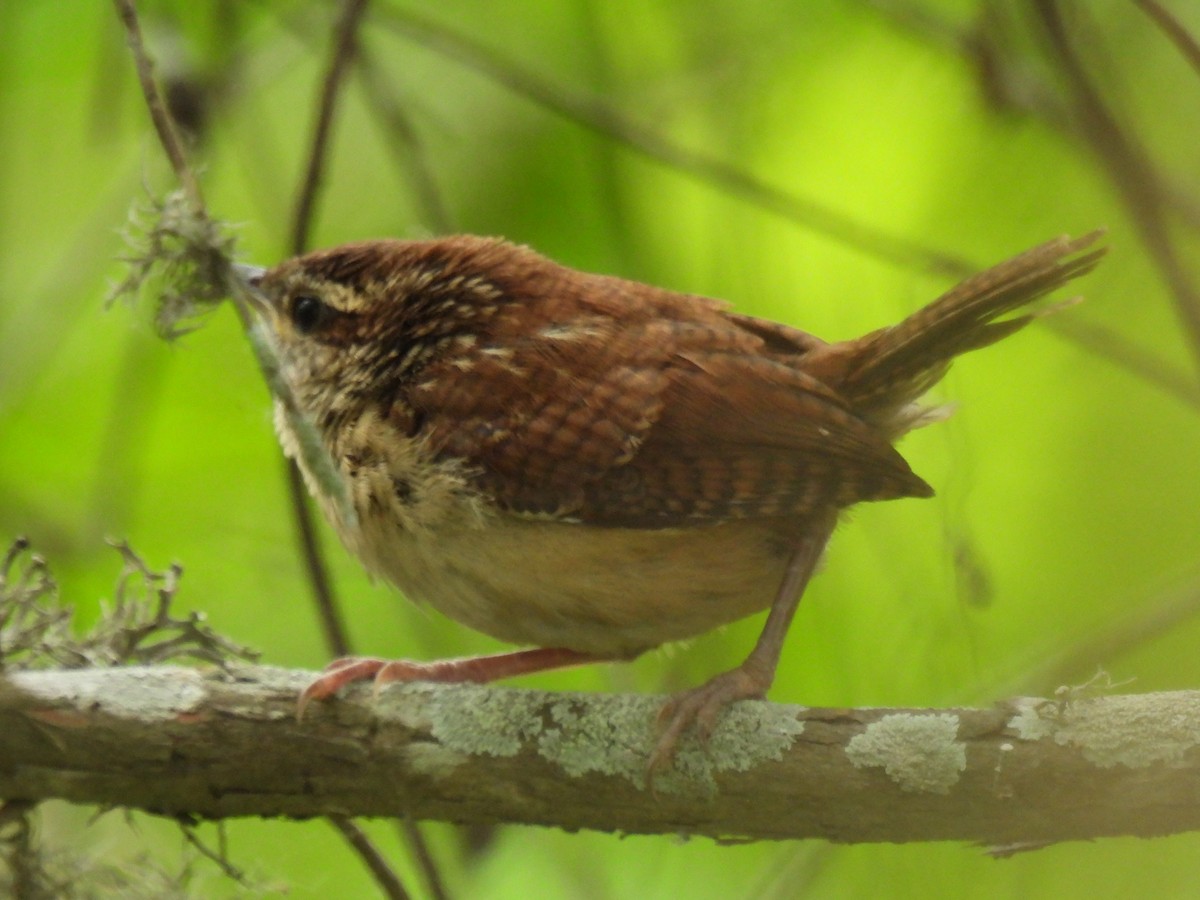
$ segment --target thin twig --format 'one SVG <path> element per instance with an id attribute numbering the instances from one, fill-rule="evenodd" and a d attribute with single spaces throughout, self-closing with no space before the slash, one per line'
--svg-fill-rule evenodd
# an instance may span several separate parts
<path id="1" fill-rule="evenodd" d="M 396 97 L 378 65 L 367 54 L 360 52 L 356 60 L 356 70 L 372 113 L 370 119 L 383 128 L 391 139 L 387 146 L 395 148 L 415 190 L 423 219 L 436 233 L 447 234 L 454 230 L 453 221 L 442 193 L 439 189 L 428 156 L 408 113 Z"/>
<path id="2" fill-rule="evenodd" d="M 403 840 L 407 843 L 415 861 L 424 879 L 426 888 L 432 900 L 449 900 L 449 896 L 438 867 L 423 833 L 411 816 L 405 816 L 396 818 Z"/>
<path id="3" fill-rule="evenodd" d="M 966 58 L 979 71 L 987 96 L 1004 98 L 1009 108 L 1015 107 L 1032 114 L 1060 132 L 1077 139 L 1078 131 L 1069 126 L 1060 103 L 1055 100 L 1049 87 L 1039 82 L 1031 89 L 1032 73 L 1022 70 L 1019 78 L 1003 76 L 1006 66 L 981 22 L 968 29 L 920 5 L 902 0 L 863 0 L 867 5 L 903 28 L 907 34 L 915 35 L 941 48 L 948 48 Z M 1045 325 L 1061 336 L 1193 407 L 1200 408 L 1200 388 L 1191 374 L 1142 349 L 1118 332 L 1076 316 L 1046 319 Z M 1200 209 L 1183 186 L 1162 182 L 1158 199 L 1193 228 L 1200 227 Z M 1010 91 L 999 90 L 996 85 L 1012 80 L 1025 84 L 1019 103 Z"/>
<path id="4" fill-rule="evenodd" d="M 343 836 L 351 847 L 360 857 L 374 876 L 376 881 L 386 896 L 395 900 L 409 900 L 410 896 L 396 874 L 364 832 L 350 819 L 341 816 L 329 816 L 328 819 Z"/>
<path id="5" fill-rule="evenodd" d="M 456 32 L 397 8 L 381 8 L 379 19 L 428 49 L 455 60 L 516 93 L 580 125 L 620 143 L 634 151 L 874 257 L 935 274 L 963 277 L 977 272 L 977 267 L 960 257 L 876 230 L 813 201 L 792 195 L 719 158 L 676 144 L 654 129 L 634 121 L 598 97 L 558 85 Z"/>
<path id="6" fill-rule="evenodd" d="M 322 86 L 306 169 L 297 200 L 292 229 L 291 250 L 293 254 L 303 253 L 307 248 L 316 199 L 326 162 L 329 139 L 344 74 L 355 51 L 356 34 L 368 0 L 346 0 L 336 31 L 331 58 Z M 352 650 L 321 549 L 305 487 L 296 463 L 289 459 L 286 463 L 286 476 L 291 507 L 305 565 L 327 645 L 334 655 L 345 656 Z"/>
<path id="7" fill-rule="evenodd" d="M 1159 356 L 1143 349 L 1116 332 L 1078 316 L 1057 316 L 1044 319 L 1044 325 L 1062 337 L 1137 377 L 1200 412 L 1200 384 L 1185 371 L 1167 362 Z"/>
<path id="8" fill-rule="evenodd" d="M 155 80 L 153 64 L 145 48 L 139 20 L 132 0 L 114 0 L 118 12 L 126 30 L 128 44 L 134 59 L 141 88 L 152 120 L 163 148 L 179 181 L 195 209 L 196 215 L 204 215 L 204 203 L 199 183 L 189 165 L 176 127 Z"/>
<path id="9" fill-rule="evenodd" d="M 331 57 L 322 85 L 306 168 L 294 214 L 291 251 L 294 255 L 307 251 L 316 200 L 328 154 L 329 140 L 345 74 L 357 50 L 357 33 L 367 7 L 367 0 L 346 0 L 336 29 Z M 294 461 L 288 461 L 287 479 L 295 521 L 327 644 L 336 655 L 343 656 L 352 651 L 316 534 L 311 511 L 299 470 Z M 393 898 L 408 898 L 408 894 L 398 877 L 364 833 L 347 817 L 330 817 L 331 822 L 361 857 L 386 895 Z"/>
<path id="10" fill-rule="evenodd" d="M 1035 116 L 1051 128 L 1073 139 L 1078 139 L 1078 132 L 1068 120 L 1058 91 L 1026 64 L 1014 65 L 1007 60 L 1003 44 L 1001 4 L 986 5 L 980 16 L 961 24 L 950 16 L 942 16 L 908 0 L 857 0 L 884 17 L 908 35 L 915 36 L 942 50 L 949 50 L 960 55 L 977 71 L 981 89 L 991 104 L 1007 112 L 1016 111 Z M 1164 171 L 1159 173 L 1161 195 L 1159 201 L 1177 215 L 1193 229 L 1200 229 L 1200 203 L 1192 193 L 1192 185 Z M 1190 59 L 1195 42 L 1176 22 L 1170 38 L 1192 43 L 1188 48 L 1181 48 Z"/>
<path id="11" fill-rule="evenodd" d="M 1149 601 L 1141 600 L 1129 614 L 1107 625 L 1093 634 L 1074 643 L 1060 654 L 1047 659 L 1023 674 L 1013 689 L 1024 692 L 1045 690 L 1074 681 L 1098 667 L 1111 668 L 1116 660 L 1131 652 L 1142 650 L 1200 615 L 1200 577 L 1186 588 L 1162 595 Z"/>
<path id="12" fill-rule="evenodd" d="M 352 648 L 319 541 L 316 527 L 309 503 L 307 490 L 297 464 L 292 459 L 284 459 L 285 475 L 296 534 L 327 647 L 332 654 L 339 657 L 350 655 Z"/>
<path id="13" fill-rule="evenodd" d="M 294 213 L 291 246 L 292 254 L 300 254 L 307 250 L 315 203 L 326 161 L 328 144 L 344 74 L 355 52 L 356 34 L 367 5 L 367 0 L 346 0 L 336 30 L 331 59 L 323 81 L 306 169 Z"/>
<path id="14" fill-rule="evenodd" d="M 227 855 L 224 835 L 225 831 L 224 822 L 217 822 L 219 848 L 215 850 L 203 842 L 192 825 L 184 823 L 179 823 L 183 835 L 188 844 L 204 857 L 213 862 L 229 878 L 244 887 L 252 887 L 244 871 L 229 860 Z"/>

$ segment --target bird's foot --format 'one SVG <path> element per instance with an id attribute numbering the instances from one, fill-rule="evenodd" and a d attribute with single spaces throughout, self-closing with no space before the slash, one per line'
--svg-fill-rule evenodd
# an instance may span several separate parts
<path id="1" fill-rule="evenodd" d="M 698 687 L 678 693 L 666 702 L 658 714 L 658 739 L 646 768 L 647 783 L 652 785 L 654 778 L 672 765 L 681 738 L 688 729 L 694 726 L 696 735 L 702 744 L 707 744 L 724 709 L 734 702 L 744 699 L 761 699 L 769 688 L 773 679 L 771 673 L 764 673 L 748 661 L 741 666 L 720 674 Z"/>

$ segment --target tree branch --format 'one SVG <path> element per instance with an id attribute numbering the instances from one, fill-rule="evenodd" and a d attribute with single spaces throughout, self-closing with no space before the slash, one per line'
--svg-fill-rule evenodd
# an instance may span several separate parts
<path id="1" fill-rule="evenodd" d="M 643 774 L 660 697 L 545 692 L 488 687 L 419 684 L 389 687 L 373 702 L 367 688 L 351 690 L 344 701 L 315 705 L 304 722 L 295 722 L 295 699 L 311 673 L 248 666 L 234 675 L 181 668 L 144 667 L 14 672 L 0 675 L 0 796 L 23 801 L 56 797 L 82 803 L 133 807 L 175 816 L 404 816 L 474 823 L 503 821 L 635 833 L 674 833 L 775 839 L 817 837 L 839 841 L 970 840 L 1005 845 L 1124 835 L 1157 835 L 1200 828 L 1200 805 L 1182 801 L 1200 771 L 1200 692 L 1095 697 L 1080 689 L 1053 700 L 1015 700 L 990 709 L 812 709 L 755 702 L 736 705 L 720 724 L 706 752 L 685 742 L 673 771 L 646 789 Z"/>
<path id="2" fill-rule="evenodd" d="M 114 0 L 116 8 L 127 33 L 127 42 L 134 59 L 140 86 L 151 118 L 162 146 L 196 214 L 201 217 L 205 216 L 204 203 L 199 183 L 188 163 L 179 132 L 155 79 L 153 62 L 146 50 L 137 13 L 132 0 Z"/>

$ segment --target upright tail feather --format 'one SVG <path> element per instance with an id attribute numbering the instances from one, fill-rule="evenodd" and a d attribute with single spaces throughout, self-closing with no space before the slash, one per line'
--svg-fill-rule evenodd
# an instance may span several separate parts
<path id="1" fill-rule="evenodd" d="M 920 413 L 905 410 L 944 375 L 954 357 L 991 344 L 1019 330 L 1035 318 L 1063 305 L 1006 318 L 1000 317 L 1029 305 L 1073 279 L 1092 270 L 1107 250 L 1102 247 L 1091 248 L 1104 232 L 1096 231 L 1077 239 L 1061 236 L 963 281 L 941 297 L 894 326 L 874 332 L 844 346 L 849 351 L 836 381 L 837 389 L 863 418 L 894 426 L 888 430 L 903 431 L 920 423 Z M 887 421 L 898 416 L 894 424 Z"/>

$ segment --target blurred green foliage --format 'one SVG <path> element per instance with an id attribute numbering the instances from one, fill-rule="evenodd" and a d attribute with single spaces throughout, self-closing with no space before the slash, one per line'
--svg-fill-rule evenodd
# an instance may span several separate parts
<path id="1" fill-rule="evenodd" d="M 859 508 L 849 515 L 798 615 L 772 697 L 817 705 L 985 703 L 1013 692 L 1044 693 L 1103 668 L 1142 691 L 1200 684 L 1200 624 L 1187 614 L 1139 631 L 1177 597 L 1200 594 L 1200 403 L 1196 399 L 1197 346 L 1184 329 L 1123 171 L 1107 166 L 1034 3 L 970 0 L 774 3 L 413 0 L 371 6 L 361 44 L 372 78 L 350 77 L 337 118 L 311 239 L 316 246 L 375 236 L 419 236 L 437 231 L 440 206 L 456 230 L 505 235 L 573 265 L 730 299 L 737 307 L 836 339 L 888 324 L 942 291 L 954 278 L 852 246 L 820 224 L 783 216 L 550 110 L 397 28 L 407 11 L 426 16 L 563 91 L 595 98 L 662 137 L 882 234 L 985 265 L 1056 234 L 1108 226 L 1112 255 L 1081 287 L 1089 302 L 957 365 L 938 393 L 962 405 L 952 421 L 907 438 L 903 450 L 940 497 Z M 122 277 L 120 231 L 132 203 L 175 186 L 151 131 L 116 17 L 108 3 L 14 1 L 0 5 L 0 516 L 0 537 L 26 534 L 53 563 L 67 600 L 81 607 L 109 592 L 116 563 L 103 537 L 125 537 L 155 567 L 179 559 L 187 569 L 179 601 L 277 664 L 319 667 L 327 658 L 298 556 L 265 389 L 229 307 L 171 347 L 156 340 L 147 309 L 102 308 L 106 290 Z M 472 854 L 449 825 L 427 827 L 455 896 L 723 897 L 1178 896 L 1195 882 L 1196 837 L 1058 846 L 997 863 L 970 846 L 738 845 L 502 828 Z M 328 50 L 333 7 L 323 3 L 157 2 L 140 5 L 152 51 L 193 131 L 194 155 L 212 214 L 235 224 L 245 261 L 272 263 L 285 254 Z M 1168 240 L 1194 284 L 1200 197 L 1195 155 L 1200 76 L 1135 3 L 1065 1 L 1056 5 L 1090 83 L 1161 180 Z M 374 896 L 369 877 L 327 823 L 234 821 L 227 826 L 231 857 L 267 885 L 287 885 L 289 897 Z M 358 652 L 424 658 L 495 650 L 496 643 L 403 602 L 322 535 Z M 544 675 L 528 682 L 547 688 L 650 690 L 691 684 L 742 659 L 758 630 L 758 619 L 632 664 Z M 134 833 L 113 815 L 86 826 L 88 812 L 50 806 L 41 837 L 133 860 L 146 844 L 164 860 L 178 860 L 182 844 L 172 826 L 142 816 Z M 1190 384 L 1191 401 L 1070 337 L 1070 323 L 1104 330 Z M 368 828 L 418 884 L 388 824 Z M 1193 37 L 1200 34 L 1196 5 L 1166 2 Z M 204 897 L 236 890 L 214 874 L 201 883 Z"/>

